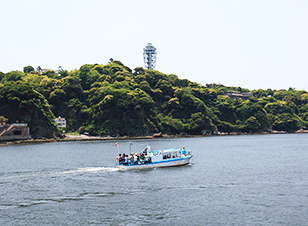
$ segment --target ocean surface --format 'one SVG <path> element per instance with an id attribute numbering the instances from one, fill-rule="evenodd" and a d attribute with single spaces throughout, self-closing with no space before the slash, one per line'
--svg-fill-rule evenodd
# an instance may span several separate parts
<path id="1" fill-rule="evenodd" d="M 250 135 L 169 139 L 131 140 L 119 141 L 119 148 L 114 147 L 115 141 L 82 141 L 6 146 L 0 146 L 0 225 L 198 225 L 308 225 L 308 134 L 278 134 L 276 135 Z M 182 147 L 193 151 L 194 157 L 191 165 L 180 167 L 145 170 L 118 171 L 115 167 L 115 156 L 119 153 L 128 153 L 131 142 L 134 153 L 139 151 L 148 143 L 155 149 Z"/>

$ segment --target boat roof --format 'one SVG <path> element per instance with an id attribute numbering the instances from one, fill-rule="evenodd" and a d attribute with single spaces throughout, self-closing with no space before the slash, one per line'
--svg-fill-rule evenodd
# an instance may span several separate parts
<path id="1" fill-rule="evenodd" d="M 181 150 L 178 148 L 173 148 L 171 149 L 162 149 L 153 151 L 154 154 L 157 154 L 161 152 L 162 153 L 169 153 L 179 151 Z"/>

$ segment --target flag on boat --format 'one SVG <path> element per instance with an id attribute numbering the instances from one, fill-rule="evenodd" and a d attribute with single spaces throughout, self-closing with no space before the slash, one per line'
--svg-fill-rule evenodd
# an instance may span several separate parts
<path id="1" fill-rule="evenodd" d="M 119 145 L 118 141 L 117 143 L 116 141 L 115 146 L 118 147 Z"/>

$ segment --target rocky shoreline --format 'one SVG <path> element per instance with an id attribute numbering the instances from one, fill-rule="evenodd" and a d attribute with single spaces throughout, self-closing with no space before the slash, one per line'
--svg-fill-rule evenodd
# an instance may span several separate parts
<path id="1" fill-rule="evenodd" d="M 286 134 L 288 133 L 293 134 L 304 133 L 308 133 L 308 130 L 299 130 L 294 132 L 278 131 L 265 132 L 257 133 L 235 133 L 237 132 L 228 133 L 218 132 L 217 134 L 205 135 L 172 135 L 162 134 L 159 136 L 143 136 L 131 137 L 127 136 L 119 137 L 112 137 L 108 136 L 104 137 L 95 136 L 79 135 L 67 135 L 62 139 L 58 138 L 58 139 L 51 138 L 53 139 L 32 139 L 24 140 L 6 141 L 0 142 L 0 146 L 12 145 L 25 144 L 36 144 L 52 142 L 62 142 L 77 141 L 110 140 L 126 140 L 131 139 L 129 140 L 138 139 L 156 139 L 177 138 L 184 138 L 197 137 L 218 136 L 225 136 L 244 135 L 277 134 Z"/>

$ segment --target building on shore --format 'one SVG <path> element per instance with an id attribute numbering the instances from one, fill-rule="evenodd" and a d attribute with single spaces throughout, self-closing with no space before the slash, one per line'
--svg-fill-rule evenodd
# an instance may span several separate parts
<path id="1" fill-rule="evenodd" d="M 155 70 L 156 62 L 157 53 L 156 52 L 156 48 L 151 44 L 153 43 L 147 43 L 147 45 L 143 50 L 143 54 L 145 69 L 154 70 Z"/>
<path id="2" fill-rule="evenodd" d="M 241 100 L 245 100 L 250 99 L 248 98 L 253 96 L 253 94 L 251 93 L 246 92 L 242 93 L 236 93 L 228 92 L 226 93 L 222 96 L 226 97 L 236 100 L 236 99 Z"/>
<path id="3" fill-rule="evenodd" d="M 61 118 L 59 115 L 59 117 L 54 119 L 57 124 L 57 125 L 60 129 L 65 130 L 66 128 L 66 122 L 65 118 Z"/>
<path id="4" fill-rule="evenodd" d="M 5 141 L 22 140 L 31 139 L 30 130 L 30 129 L 27 124 L 28 123 L 12 123 L 14 124 L 0 125 L 0 141 Z"/>

